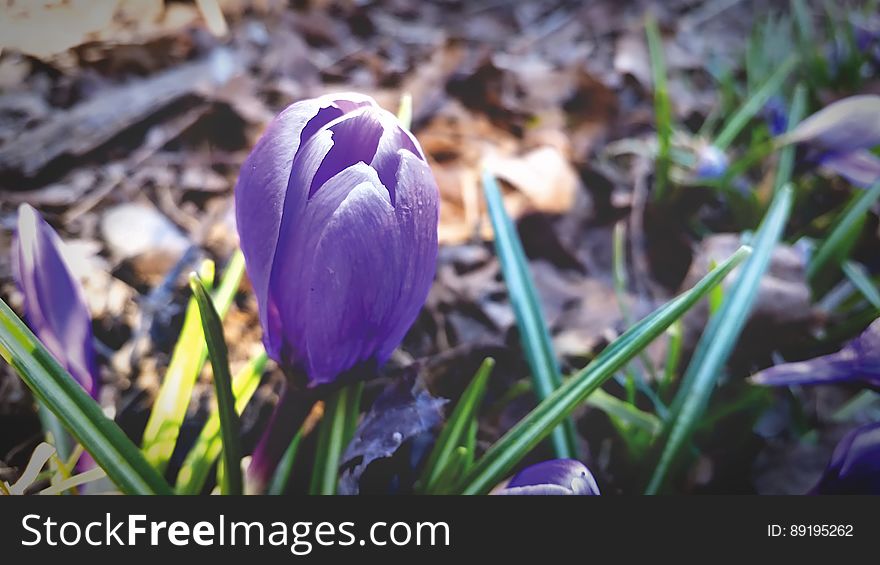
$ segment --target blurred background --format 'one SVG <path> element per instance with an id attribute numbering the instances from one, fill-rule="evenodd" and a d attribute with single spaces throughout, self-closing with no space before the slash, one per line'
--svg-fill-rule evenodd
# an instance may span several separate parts
<path id="1" fill-rule="evenodd" d="M 485 166 L 503 182 L 505 202 L 518 225 L 558 352 L 567 368 L 579 368 L 637 318 L 690 283 L 738 246 L 736 234 L 757 227 L 773 162 L 759 159 L 721 191 L 695 182 L 697 165 L 714 130 L 794 52 L 807 58 L 789 1 L 708 0 L 620 1 L 195 0 L 2 0 L 0 19 L 0 295 L 20 312 L 20 297 L 11 280 L 9 249 L 18 204 L 26 202 L 39 209 L 65 240 L 70 261 L 85 287 L 102 359 L 104 409 L 137 441 L 178 333 L 188 295 L 184 276 L 206 256 L 223 266 L 237 246 L 231 196 L 241 162 L 271 118 L 291 102 L 329 92 L 354 90 L 372 95 L 387 109 L 396 111 L 404 94 L 413 96 L 412 128 L 429 158 L 441 191 L 440 258 L 435 285 L 419 320 L 376 388 L 413 359 L 422 360 L 425 379 L 437 394 L 456 398 L 486 354 L 500 361 L 490 389 L 491 409 L 480 425 L 480 441 L 489 444 L 535 403 L 530 394 L 514 394 L 529 372 L 519 349 L 514 318 L 491 246 L 479 176 Z M 712 431 L 693 470 L 676 485 L 682 492 L 803 492 L 813 484 L 847 425 L 832 418 L 853 395 L 846 387 L 780 394 L 735 384 L 773 361 L 780 351 L 791 358 L 833 350 L 868 324 L 853 322 L 832 339 L 816 340 L 814 331 L 852 319 L 819 307 L 806 279 L 804 250 L 787 244 L 778 249 L 752 321 L 729 365 L 734 385 L 718 395 L 726 410 L 708 424 Z M 852 93 L 880 93 L 877 9 L 872 2 L 801 2 L 816 31 L 809 60 L 825 60 L 824 74 L 805 66 L 811 112 Z M 609 492 L 627 491 L 639 478 L 632 447 L 602 410 L 584 406 L 577 420 L 594 472 Z M 660 26 L 676 152 L 670 176 L 678 191 L 674 204 L 660 207 L 651 199 L 658 121 L 645 23 L 649 13 Z M 0 471 L 22 465 L 42 435 L 29 393 L 6 364 L 0 365 Z M 788 233 L 822 230 L 813 221 L 845 203 L 853 188 L 835 176 L 814 176 Z M 234 371 L 260 349 L 254 298 L 244 282 L 225 324 Z M 740 133 L 727 158 L 741 157 L 768 139 L 795 81 L 792 77 Z M 252 445 L 275 402 L 281 372 L 271 369 L 244 416 L 245 441 Z M 877 218 L 872 215 L 852 254 L 877 273 Z M 213 397 L 206 374 L 191 405 L 188 434 L 198 433 Z M 624 234 L 626 283 L 615 292 L 613 233 L 619 223 Z M 684 327 L 685 359 L 705 324 L 708 310 L 689 314 Z M 665 338 L 639 363 L 663 367 Z M 737 206 L 736 191 L 756 195 L 753 208 Z M 611 382 L 607 391 L 620 396 L 622 388 Z M 864 409 L 880 414 L 875 402 Z"/>

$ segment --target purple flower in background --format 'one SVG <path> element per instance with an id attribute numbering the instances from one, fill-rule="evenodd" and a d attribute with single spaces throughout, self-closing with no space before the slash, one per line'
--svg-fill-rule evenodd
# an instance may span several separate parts
<path id="1" fill-rule="evenodd" d="M 303 374 L 311 387 L 332 382 L 340 375 L 355 368 L 375 368 L 384 363 L 403 338 L 424 303 L 434 275 L 437 252 L 438 188 L 418 142 L 396 119 L 367 96 L 351 93 L 329 95 L 292 104 L 274 119 L 243 165 L 235 192 L 237 226 L 248 272 L 257 298 L 264 343 L 269 355 L 294 373 Z"/>
<path id="2" fill-rule="evenodd" d="M 526 468 L 513 477 L 505 487 L 494 494 L 503 495 L 600 495 L 599 490 L 594 478 L 587 467 L 579 461 L 570 459 L 557 459 L 539 463 Z"/>
<path id="3" fill-rule="evenodd" d="M 778 141 L 783 144 L 796 143 L 805 145 L 808 149 L 807 156 L 808 161 L 828 169 L 860 187 L 867 187 L 880 180 L 880 158 L 869 151 L 880 144 L 880 95 L 857 95 L 834 102 L 806 119 L 791 131 L 779 137 Z"/>
<path id="4" fill-rule="evenodd" d="M 880 494 L 880 421 L 853 429 L 845 435 L 834 449 L 831 460 L 822 477 L 812 492 L 816 494 Z"/>
<path id="5" fill-rule="evenodd" d="M 12 248 L 12 259 L 13 275 L 24 298 L 24 316 L 30 328 L 55 358 L 83 387 L 94 399 L 99 391 L 99 377 L 94 348 L 90 315 L 85 303 L 81 287 L 73 276 L 60 251 L 63 244 L 55 232 L 30 205 L 22 204 L 19 209 L 17 230 Z"/>
<path id="6" fill-rule="evenodd" d="M 850 23 L 854 36 L 856 47 L 861 53 L 865 54 L 876 63 L 880 63 L 880 17 L 875 16 L 871 17 L 865 17 L 862 15 L 853 14 L 850 19 Z"/>
<path id="7" fill-rule="evenodd" d="M 767 101 L 762 110 L 761 114 L 767 125 L 771 135 L 776 136 L 782 135 L 786 131 L 788 122 L 788 112 L 784 98 L 778 95 L 774 95 Z"/>
<path id="8" fill-rule="evenodd" d="M 750 380 L 755 384 L 777 386 L 808 384 L 816 384 L 862 380 L 874 387 L 880 387 L 880 319 L 873 322 L 861 335 L 844 346 L 839 352 L 814 358 L 806 361 L 780 364 L 762 371 L 752 376 Z"/>
<path id="9" fill-rule="evenodd" d="M 698 150 L 697 155 L 697 162 L 695 168 L 695 173 L 698 178 L 705 179 L 716 179 L 722 177 L 725 173 L 729 165 L 729 160 L 727 156 L 723 151 L 712 145 L 705 145 Z"/>

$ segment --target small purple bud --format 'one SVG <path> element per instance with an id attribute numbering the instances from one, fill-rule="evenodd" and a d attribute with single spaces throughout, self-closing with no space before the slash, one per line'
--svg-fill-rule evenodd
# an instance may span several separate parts
<path id="1" fill-rule="evenodd" d="M 419 313 L 433 279 L 438 248 L 437 234 L 439 191 L 418 142 L 394 117 L 365 95 L 346 93 L 325 96 L 292 104 L 274 119 L 243 165 L 235 191 L 237 226 L 248 272 L 258 303 L 264 343 L 268 354 L 284 366 L 307 377 L 309 386 L 329 383 L 350 369 L 379 367 L 387 360 Z"/>
<path id="2" fill-rule="evenodd" d="M 722 177 L 726 172 L 729 165 L 729 161 L 727 156 L 723 151 L 712 145 L 706 145 L 698 151 L 695 173 L 698 178 L 705 179 L 716 179 Z"/>
<path id="3" fill-rule="evenodd" d="M 816 494 L 880 494 L 880 421 L 853 429 L 845 435 L 834 449 L 831 460 L 822 477 L 812 492 Z"/>
<path id="4" fill-rule="evenodd" d="M 750 378 L 753 383 L 761 385 L 780 386 L 829 383 L 847 381 L 866 381 L 870 386 L 880 387 L 880 319 L 873 322 L 862 334 L 844 346 L 839 352 L 814 358 L 806 361 L 780 364 L 757 373 Z"/>
<path id="5" fill-rule="evenodd" d="M 875 57 L 877 53 L 877 48 L 880 43 L 880 17 L 875 16 L 868 18 L 860 14 L 853 14 L 850 19 L 850 24 L 855 41 L 856 48 L 862 53 L 866 53 Z"/>
<path id="6" fill-rule="evenodd" d="M 594 478 L 587 467 L 579 461 L 570 459 L 557 459 L 542 462 L 526 468 L 521 471 L 510 480 L 506 487 L 495 493 L 502 495 L 600 495 L 599 490 Z"/>
<path id="7" fill-rule="evenodd" d="M 96 361 L 90 315 L 79 284 L 72 274 L 60 251 L 63 243 L 55 232 L 30 205 L 22 204 L 19 209 L 17 230 L 12 248 L 12 258 L 13 276 L 24 298 L 24 316 L 30 328 L 55 358 L 93 398 L 97 398 L 99 390 L 99 374 Z"/>
<path id="8" fill-rule="evenodd" d="M 774 95 L 767 101 L 762 110 L 762 116 L 767 124 L 769 130 L 772 136 L 777 136 L 782 134 L 786 131 L 788 122 L 788 112 L 783 98 L 778 95 Z"/>

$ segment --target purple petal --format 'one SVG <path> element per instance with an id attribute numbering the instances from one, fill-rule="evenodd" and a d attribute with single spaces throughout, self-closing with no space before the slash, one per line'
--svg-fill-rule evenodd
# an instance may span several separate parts
<path id="1" fill-rule="evenodd" d="M 345 93 L 295 103 L 286 109 L 273 120 L 242 166 L 235 190 L 236 219 L 241 245 L 246 261 L 248 274 L 257 296 L 265 338 L 269 333 L 266 325 L 268 302 L 265 298 L 268 292 L 269 282 L 293 160 L 300 146 L 324 126 L 345 113 L 373 103 L 369 97 L 357 94 Z"/>
<path id="2" fill-rule="evenodd" d="M 880 494 L 880 421 L 860 427 L 851 431 L 844 436 L 835 448 L 828 466 L 819 482 L 814 489 L 815 494 Z"/>
<path id="3" fill-rule="evenodd" d="M 398 176 L 399 192 L 397 206 L 391 206 L 390 196 L 373 169 L 365 168 L 372 180 L 357 185 L 350 191 L 327 222 L 318 242 L 309 285 L 305 318 L 309 324 L 307 344 L 308 373 L 313 383 L 329 382 L 339 374 L 358 364 L 369 361 L 382 365 L 401 341 L 423 305 L 433 278 L 437 251 L 437 190 L 426 164 L 406 150 L 401 150 L 404 154 Z"/>
<path id="4" fill-rule="evenodd" d="M 320 259 L 318 252 L 319 242 L 337 210 L 356 187 L 367 185 L 379 185 L 376 173 L 367 164 L 359 163 L 343 171 L 326 183 L 312 199 L 308 199 L 304 193 L 291 190 L 288 196 L 282 230 L 283 237 L 279 241 L 269 291 L 270 310 L 269 332 L 270 354 L 277 350 L 279 359 L 286 365 L 306 370 L 310 364 L 309 344 L 307 337 L 313 324 L 322 321 L 313 319 L 308 311 L 313 296 L 318 300 L 328 295 L 329 289 L 313 285 L 312 280 L 313 265 Z M 324 320 L 330 323 L 341 323 L 343 320 Z"/>
<path id="5" fill-rule="evenodd" d="M 308 196 L 312 197 L 327 181 L 341 171 L 357 163 L 370 163 L 374 157 L 385 128 L 383 117 L 384 109 L 364 108 L 346 115 L 327 126 L 326 130 L 331 137 L 331 145 L 316 168 L 304 164 L 304 169 L 314 171 L 310 182 Z"/>
<path id="6" fill-rule="evenodd" d="M 568 459 L 557 459 L 536 464 L 526 468 L 512 478 L 505 488 L 497 493 L 506 495 L 600 495 L 599 489 L 589 469 L 579 461 Z"/>
<path id="7" fill-rule="evenodd" d="M 804 120 L 792 131 L 778 138 L 784 143 L 808 143 L 821 150 L 841 155 L 862 149 L 870 149 L 880 144 L 880 95 L 859 95 L 846 98 L 833 103 Z"/>
<path id="8" fill-rule="evenodd" d="M 844 346 L 839 352 L 799 362 L 781 364 L 764 370 L 754 375 L 750 379 L 753 383 L 761 385 L 778 386 L 817 384 L 861 380 L 880 387 L 880 319 L 873 322 L 861 335 Z"/>
<path id="9" fill-rule="evenodd" d="M 31 206 L 24 204 L 19 208 L 17 237 L 13 245 L 13 275 L 24 297 L 24 312 L 26 320 L 35 334 L 58 361 L 81 385 L 92 397 L 97 397 L 99 385 L 90 316 L 79 284 L 73 276 L 59 249 L 63 243 L 54 231 Z"/>
<path id="10" fill-rule="evenodd" d="M 867 150 L 861 150 L 841 155 L 837 154 L 832 154 L 818 160 L 822 166 L 841 176 L 854 185 L 863 188 L 868 188 L 880 180 L 880 158 Z"/>

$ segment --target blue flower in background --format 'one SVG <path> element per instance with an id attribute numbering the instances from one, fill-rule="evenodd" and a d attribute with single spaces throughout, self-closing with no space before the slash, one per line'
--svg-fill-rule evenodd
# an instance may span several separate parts
<path id="1" fill-rule="evenodd" d="M 784 98 L 778 95 L 773 95 L 765 104 L 762 110 L 761 114 L 768 127 L 771 135 L 775 137 L 784 134 L 787 128 L 788 120 L 788 110 Z"/>
<path id="2" fill-rule="evenodd" d="M 729 160 L 727 156 L 723 151 L 712 145 L 705 145 L 698 150 L 697 155 L 697 163 L 695 167 L 695 173 L 698 178 L 705 179 L 716 179 L 722 177 L 726 172 L 729 165 Z"/>
<path id="3" fill-rule="evenodd" d="M 847 433 L 835 447 L 829 464 L 820 480 L 813 490 L 813 494 L 880 494 L 880 421 L 856 428 Z"/>
<path id="4" fill-rule="evenodd" d="M 557 459 L 539 463 L 526 468 L 514 476 L 505 487 L 494 494 L 502 495 L 600 495 L 599 490 L 594 478 L 588 468 L 580 461 L 569 459 Z"/>
<path id="5" fill-rule="evenodd" d="M 30 205 L 24 204 L 19 207 L 17 228 L 12 248 L 12 258 L 13 276 L 23 296 L 24 317 L 30 328 L 55 358 L 93 398 L 97 398 L 100 384 L 93 339 L 90 315 L 79 284 L 72 274 L 60 250 L 63 243 L 55 232 Z"/>

